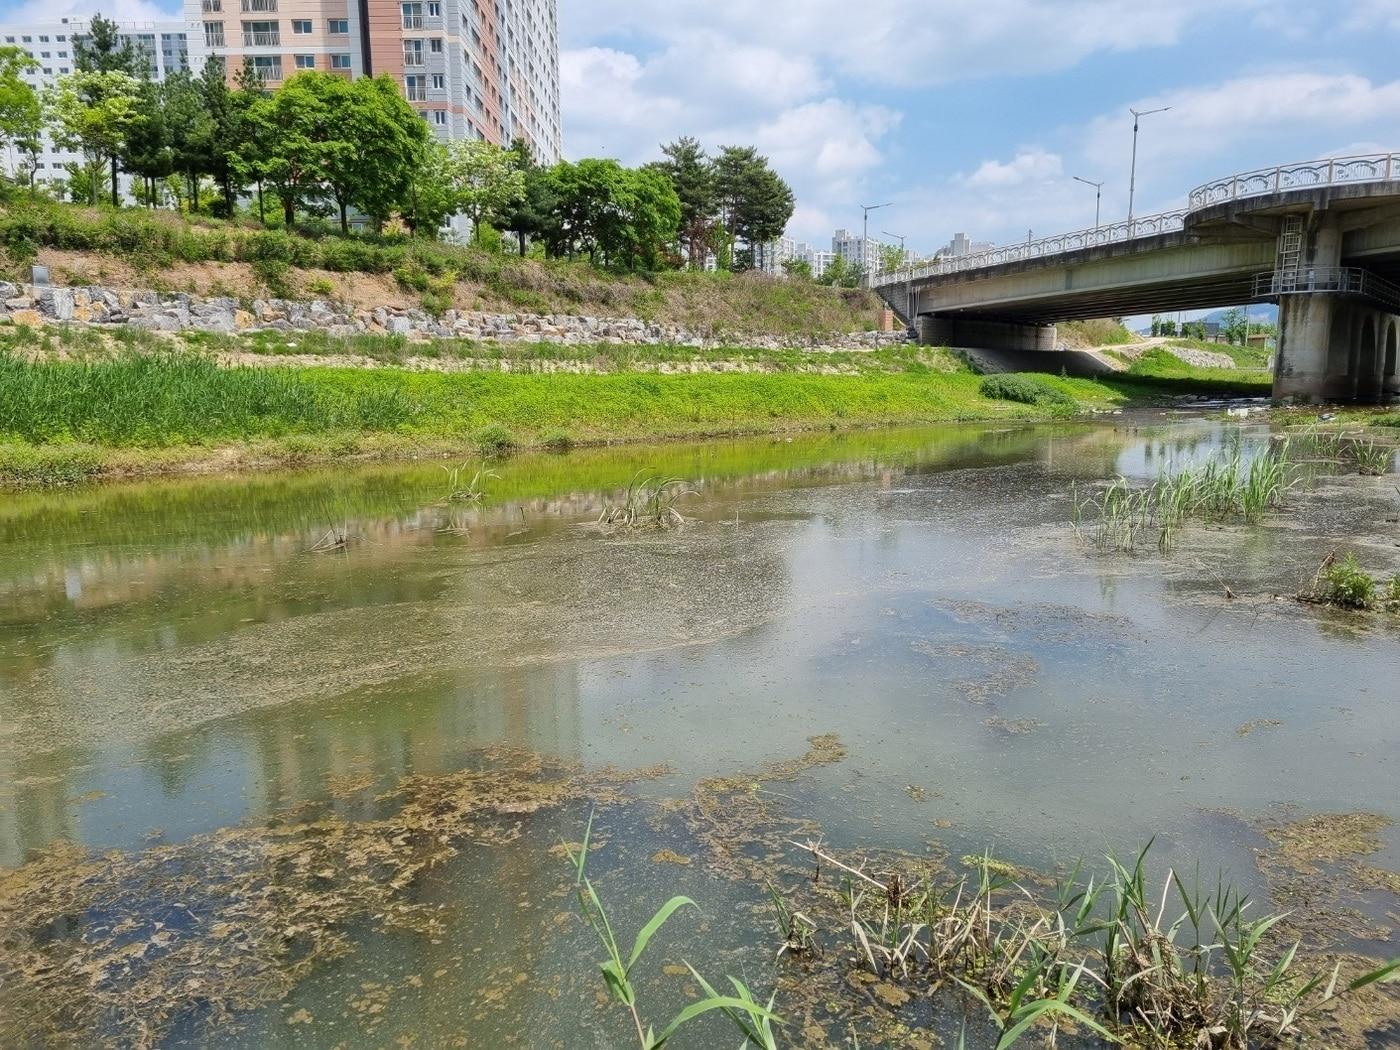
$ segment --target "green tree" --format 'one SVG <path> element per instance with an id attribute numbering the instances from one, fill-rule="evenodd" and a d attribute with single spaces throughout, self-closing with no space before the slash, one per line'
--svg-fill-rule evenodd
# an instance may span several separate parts
<path id="1" fill-rule="evenodd" d="M 482 225 L 495 215 L 514 205 L 525 196 L 526 176 L 513 161 L 507 151 L 488 143 L 476 140 L 454 141 L 448 146 L 451 178 L 455 193 L 456 210 L 466 215 L 473 224 L 473 242 L 480 242 Z"/>
<path id="2" fill-rule="evenodd" d="M 20 47 L 0 47 L 0 150 L 13 146 L 24 158 L 27 144 L 37 143 L 42 131 L 43 119 L 38 95 L 22 77 L 38 68 L 37 62 Z M 33 187 L 33 168 L 29 168 L 27 182 Z"/>
<path id="3" fill-rule="evenodd" d="M 669 177 L 652 166 L 625 172 L 622 198 L 617 202 L 626 221 L 620 232 L 622 240 L 610 249 L 609 256 L 625 261 L 630 270 L 640 266 L 649 272 L 658 268 L 667 250 L 675 244 L 682 219 L 682 204 Z"/>
<path id="4" fill-rule="evenodd" d="M 1156 338 L 1162 334 L 1162 318 L 1158 315 L 1153 315 L 1151 323 L 1151 335 Z"/>
<path id="5" fill-rule="evenodd" d="M 229 89 L 224 62 L 216 56 L 209 56 L 194 84 L 202 110 L 209 118 L 209 149 L 204 169 L 219 187 L 223 199 L 219 206 L 222 213 L 230 217 L 242 186 L 237 170 L 236 159 L 248 133 L 247 118 L 248 107 L 261 90 Z"/>
<path id="6" fill-rule="evenodd" d="M 713 240 L 717 225 L 717 211 L 718 205 L 715 167 L 698 141 L 691 137 L 684 137 L 661 147 L 665 160 L 656 163 L 656 168 L 666 174 L 671 181 L 681 205 L 679 235 L 689 266 L 693 269 L 703 268 L 706 255 L 714 249 Z"/>
<path id="7" fill-rule="evenodd" d="M 813 269 L 810 262 L 804 259 L 788 259 L 783 262 L 782 267 L 785 274 L 790 278 L 809 281 L 813 280 Z"/>
<path id="8" fill-rule="evenodd" d="M 532 237 L 541 238 L 552 221 L 557 202 L 551 191 L 546 170 L 536 162 L 528 143 L 517 137 L 508 152 L 515 168 L 524 174 L 524 192 L 517 200 L 498 211 L 493 218 L 502 229 L 516 235 L 520 257 L 526 256 L 528 239 Z"/>
<path id="9" fill-rule="evenodd" d="M 900 270 L 905 264 L 905 253 L 902 247 L 895 245 L 880 245 L 879 256 L 881 272 L 887 273 Z"/>
<path id="10" fill-rule="evenodd" d="M 349 139 L 356 149 L 347 156 L 340 152 L 334 154 L 335 164 L 328 166 L 328 179 L 333 183 L 342 173 L 349 178 L 349 195 L 337 192 L 342 230 L 348 229 L 344 204 L 347 200 L 381 227 L 404 198 L 426 144 L 432 137 L 426 123 L 406 101 L 392 77 L 382 74 L 374 77 L 362 77 L 351 82 L 349 94 L 335 96 L 349 104 L 343 118 L 336 121 L 336 131 L 341 138 Z"/>
<path id="11" fill-rule="evenodd" d="M 253 99 L 247 110 L 248 134 L 240 145 L 236 167 L 246 178 L 271 188 L 282 207 L 284 224 L 289 230 L 294 226 L 298 212 L 317 212 L 325 179 L 326 142 L 329 114 L 323 92 L 319 90 L 315 77 L 332 75 L 312 72 L 293 75 L 279 90 Z"/>
<path id="12" fill-rule="evenodd" d="M 791 189 L 771 168 L 767 159 L 751 147 L 723 147 L 715 163 L 715 179 L 717 198 L 727 229 L 747 246 L 744 255 L 750 265 L 763 265 L 761 255 L 767 245 L 783 233 L 795 209 L 795 199 Z"/>
<path id="13" fill-rule="evenodd" d="M 456 190 L 452 175 L 452 162 L 446 146 L 430 135 L 422 144 L 412 168 L 398 209 L 413 236 L 433 236 L 456 211 Z"/>
<path id="14" fill-rule="evenodd" d="M 61 77 L 45 91 L 44 104 L 56 129 L 56 140 L 64 147 L 82 152 L 84 166 L 91 176 L 90 185 L 94 187 L 104 167 L 110 167 L 111 202 L 115 207 L 119 202 L 117 175 L 119 158 L 122 154 L 129 132 L 139 117 L 140 85 L 134 78 L 125 72 L 81 70 Z M 89 203 L 96 204 L 95 192 Z"/>
<path id="15" fill-rule="evenodd" d="M 121 163 L 125 170 L 143 181 L 142 189 L 138 196 L 153 208 L 161 198 L 157 186 L 173 171 L 173 158 L 162 86 L 147 78 L 139 82 L 134 117 L 122 145 Z"/>
<path id="16" fill-rule="evenodd" d="M 185 70 L 169 75 L 162 86 L 162 102 L 165 114 L 168 144 L 170 151 L 170 169 L 183 177 L 190 212 L 198 211 L 200 207 L 199 186 L 203 175 L 213 173 L 218 128 L 214 114 L 206 104 L 202 83 Z"/>
<path id="17" fill-rule="evenodd" d="M 1247 341 L 1248 331 L 1247 312 L 1242 308 L 1236 307 L 1228 311 L 1224 316 L 1221 329 L 1228 343 L 1244 345 Z"/>
<path id="18" fill-rule="evenodd" d="M 122 37 L 117 24 L 99 13 L 92 19 L 86 36 L 74 36 L 73 43 L 75 65 L 79 71 L 92 72 L 119 72 L 135 78 L 148 66 L 147 56 L 135 49 L 129 40 Z"/>

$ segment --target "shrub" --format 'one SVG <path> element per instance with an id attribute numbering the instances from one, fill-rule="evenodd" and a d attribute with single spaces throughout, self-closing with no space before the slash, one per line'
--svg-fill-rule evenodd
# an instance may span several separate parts
<path id="1" fill-rule="evenodd" d="M 289 279 L 289 265 L 284 261 L 273 258 L 258 258 L 252 262 L 252 272 L 275 298 L 292 298 L 293 292 Z"/>
<path id="2" fill-rule="evenodd" d="M 326 298 L 334 295 L 335 289 L 333 283 L 327 278 L 319 277 L 313 279 L 307 283 L 306 288 L 308 292 L 322 298 Z"/>
<path id="3" fill-rule="evenodd" d="M 1347 608 L 1368 609 L 1376 603 L 1376 581 L 1360 567 L 1354 554 L 1349 553 L 1343 559 L 1334 561 L 1323 570 L 1319 578 L 1316 597 L 1325 603 Z"/>
<path id="4" fill-rule="evenodd" d="M 554 452 L 566 452 L 573 448 L 575 443 L 573 438 L 568 432 L 561 430 L 555 430 L 545 435 L 540 442 L 541 447 Z"/>
<path id="5" fill-rule="evenodd" d="M 518 441 L 509 429 L 499 424 L 490 424 L 477 433 L 476 440 L 482 455 L 505 455 L 518 448 Z"/>
<path id="6" fill-rule="evenodd" d="M 1072 408 L 1075 403 L 1071 397 L 1038 378 L 1023 374 L 998 374 L 986 376 L 982 381 L 979 388 L 981 395 L 989 399 L 1010 401 L 1035 406 Z"/>

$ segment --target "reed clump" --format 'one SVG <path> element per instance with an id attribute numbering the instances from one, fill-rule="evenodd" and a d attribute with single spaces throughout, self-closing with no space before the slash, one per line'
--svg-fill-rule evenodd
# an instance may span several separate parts
<path id="1" fill-rule="evenodd" d="M 685 519 L 676 506 L 680 499 L 696 493 L 683 479 L 658 475 L 644 469 L 632 477 L 620 501 L 606 505 L 596 524 L 600 527 L 611 529 L 659 529 L 680 527 L 685 524 Z"/>
<path id="2" fill-rule="evenodd" d="M 1153 485 L 1138 489 L 1121 476 L 1099 493 L 1081 500 L 1074 494 L 1073 521 L 1077 532 L 1088 535 L 1098 551 L 1134 552 L 1150 537 L 1163 555 L 1171 551 L 1181 532 L 1191 520 L 1258 522 L 1267 511 L 1280 507 L 1292 484 L 1288 441 L 1273 444 L 1267 452 L 1246 462 L 1238 445 L 1226 457 L 1218 457 L 1186 469 L 1164 471 Z"/>
<path id="3" fill-rule="evenodd" d="M 965 992 L 984 1009 L 1001 1034 L 996 1047 L 1005 1050 L 1033 1030 L 1052 1044 L 1064 1024 L 1120 1045 L 1240 1050 L 1298 1040 L 1310 1018 L 1360 990 L 1400 975 L 1399 958 L 1344 981 L 1340 964 L 1312 969 L 1278 933 L 1285 914 L 1258 915 L 1252 901 L 1222 877 L 1203 889 L 1199 875 L 1189 881 L 1170 869 L 1158 885 L 1147 875 L 1148 846 L 1129 864 L 1110 856 L 1106 873 L 1086 875 L 1079 864 L 1049 892 L 1026 889 L 989 855 L 971 859 L 971 874 L 941 881 L 936 870 L 875 871 L 842 861 L 811 841 L 795 844 L 817 860 L 818 876 L 799 890 L 827 898 L 802 912 L 826 918 L 830 924 L 811 936 L 817 951 L 823 938 L 847 938 L 858 964 L 884 981 L 926 983 L 931 991 L 947 986 Z M 819 888 L 822 870 L 838 872 L 835 889 Z"/>
<path id="4" fill-rule="evenodd" d="M 1341 557 L 1333 550 L 1321 563 L 1310 584 L 1298 593 L 1297 598 L 1301 601 L 1359 611 L 1376 610 L 1400 615 L 1400 574 L 1383 583 L 1361 567 L 1354 553 L 1350 552 Z"/>

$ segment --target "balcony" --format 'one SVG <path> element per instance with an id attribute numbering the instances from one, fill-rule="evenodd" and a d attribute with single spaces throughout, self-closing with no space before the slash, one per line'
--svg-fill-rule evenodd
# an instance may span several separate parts
<path id="1" fill-rule="evenodd" d="M 222 11 L 222 0 L 201 0 L 201 8 L 204 13 L 217 13 Z"/>
<path id="2" fill-rule="evenodd" d="M 405 99 L 412 102 L 421 102 L 426 101 L 426 89 L 420 86 L 418 87 L 410 87 L 405 90 Z"/>
<path id="3" fill-rule="evenodd" d="M 267 47 L 280 46 L 280 31 L 269 32 L 261 31 L 244 31 L 243 36 L 243 43 L 245 47 Z"/>
<path id="4" fill-rule="evenodd" d="M 223 30 L 212 31 L 206 28 L 205 36 L 206 46 L 212 48 L 221 48 L 226 46 L 225 37 Z"/>
<path id="5" fill-rule="evenodd" d="M 256 13 L 273 12 L 278 11 L 277 0 L 242 0 L 241 7 L 243 13 L 258 12 Z"/>
<path id="6" fill-rule="evenodd" d="M 283 77 L 283 72 L 280 60 L 270 63 L 254 63 L 254 72 L 265 82 L 274 83 L 282 81 Z"/>
<path id="7" fill-rule="evenodd" d="M 424 26 L 424 19 L 422 15 L 414 15 L 404 14 L 402 20 L 402 27 L 405 29 L 422 29 Z"/>
<path id="8" fill-rule="evenodd" d="M 405 49 L 403 63 L 405 67 L 421 67 L 425 65 L 424 56 L 424 51 L 417 49 Z"/>

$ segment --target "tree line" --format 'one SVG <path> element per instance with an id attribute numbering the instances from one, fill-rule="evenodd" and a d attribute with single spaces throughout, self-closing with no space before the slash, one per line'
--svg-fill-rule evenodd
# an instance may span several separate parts
<path id="1" fill-rule="evenodd" d="M 792 191 L 754 147 L 724 147 L 711 158 L 695 139 L 685 138 L 662 148 L 663 160 L 636 168 L 597 158 L 541 166 L 522 140 L 505 149 L 476 140 L 440 142 L 388 75 L 350 79 L 331 72 L 303 70 L 271 90 L 248 61 L 230 84 L 223 63 L 212 56 L 199 72 L 177 71 L 158 83 L 150 79 L 147 56 L 121 37 L 117 24 L 97 15 L 86 38 L 74 44 L 75 69 L 38 93 L 23 78 L 36 64 L 20 47 L 0 47 L 0 145 L 18 154 L 14 180 L 39 193 L 38 166 L 45 134 L 82 159 L 69 165 L 60 191 L 76 202 L 122 204 L 120 174 L 128 175 L 136 202 L 229 218 L 245 207 L 267 223 L 279 214 L 288 230 L 307 220 L 333 216 L 344 234 L 357 216 L 379 231 L 397 220 L 413 236 L 436 237 L 453 215 L 466 215 L 478 241 L 500 231 L 512 235 L 522 255 L 532 243 L 552 257 L 585 257 L 602 265 L 638 269 L 689 265 L 739 269 L 765 265 L 764 246 L 782 234 L 795 206 Z"/>

